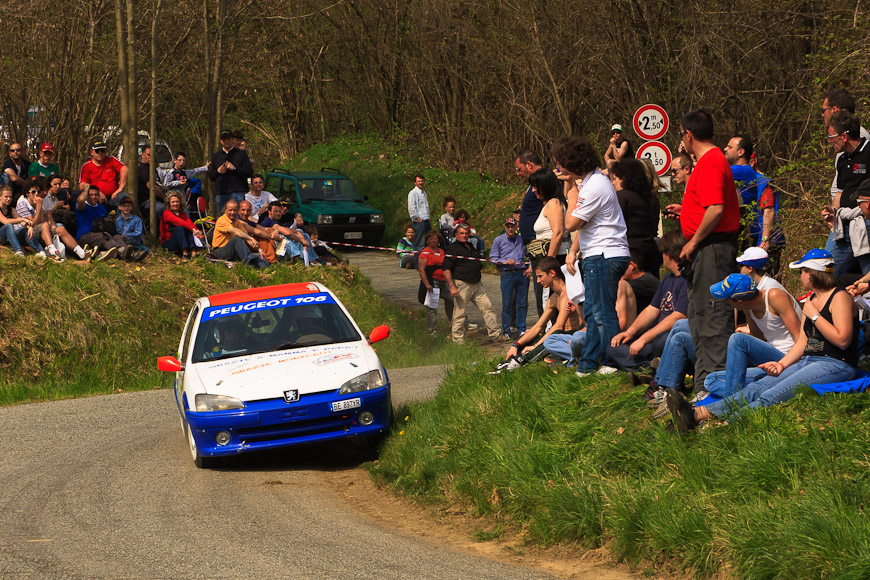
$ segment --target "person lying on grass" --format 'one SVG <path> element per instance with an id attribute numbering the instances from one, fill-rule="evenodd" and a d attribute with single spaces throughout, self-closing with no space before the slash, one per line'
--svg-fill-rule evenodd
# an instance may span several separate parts
<path id="1" fill-rule="evenodd" d="M 804 289 L 813 293 L 804 303 L 801 333 L 790 350 L 779 360 L 764 363 L 758 366 L 768 375 L 729 397 L 702 407 L 693 407 L 677 389 L 667 389 L 667 400 L 677 431 L 683 433 L 693 429 L 706 420 L 742 413 L 749 409 L 775 405 L 793 398 L 797 387 L 804 385 L 833 383 L 851 380 L 856 376 L 859 352 L 857 310 L 850 295 L 844 290 L 837 288 L 837 282 L 833 274 L 834 260 L 829 252 L 819 249 L 808 251 L 800 260 L 790 263 L 790 268 L 801 270 L 800 280 Z"/>
<path id="2" fill-rule="evenodd" d="M 582 312 L 567 296 L 565 281 L 559 262 L 554 258 L 548 256 L 537 260 L 535 264 L 535 273 L 538 283 L 551 291 L 543 313 L 536 323 L 517 340 L 506 353 L 506 358 L 489 374 L 498 374 L 503 370 L 513 370 L 543 356 L 546 352 L 544 345 L 545 339 L 551 335 L 560 334 L 570 335 L 582 327 Z M 544 333 L 548 321 L 553 321 L 551 328 Z"/>

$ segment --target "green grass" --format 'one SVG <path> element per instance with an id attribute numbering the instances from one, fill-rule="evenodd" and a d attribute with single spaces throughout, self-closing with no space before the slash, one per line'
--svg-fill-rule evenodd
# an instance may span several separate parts
<path id="1" fill-rule="evenodd" d="M 684 438 L 667 433 L 663 423 L 652 422 L 638 390 L 627 386 L 621 376 L 578 379 L 569 371 L 555 373 L 537 364 L 507 375 L 488 376 L 485 368 L 459 365 L 448 377 L 434 400 L 401 409 L 399 417 L 410 417 L 397 426 L 371 470 L 375 479 L 400 493 L 436 504 L 458 503 L 487 518 L 498 531 L 503 523 L 525 531 L 527 541 L 538 544 L 573 542 L 586 549 L 607 546 L 617 558 L 642 568 L 681 569 L 704 578 L 724 569 L 741 578 L 870 578 L 870 476 L 867 441 L 870 436 L 870 394 L 818 396 L 806 389 L 789 403 L 753 413 L 735 424 L 710 428 Z"/>
<path id="2" fill-rule="evenodd" d="M 156 356 L 175 354 L 183 324 L 196 297 L 247 287 L 303 281 L 321 281 L 341 298 L 365 334 L 380 323 L 390 325 L 392 337 L 374 346 L 387 369 L 468 359 L 479 355 L 479 350 L 428 337 L 422 309 L 403 309 L 380 300 L 365 277 L 354 268 L 309 268 L 298 266 L 274 267 L 262 272 L 238 265 L 232 269 L 198 260 L 179 265 L 156 255 L 139 267 L 120 263 L 99 263 L 90 265 L 41 263 L 32 258 L 20 260 L 7 251 L 0 251 L 0 316 L 4 329 L 0 342 L 0 405 L 170 386 L 172 376 L 156 371 Z"/>
<path id="3" fill-rule="evenodd" d="M 289 162 L 286 167 L 295 170 L 318 170 L 324 166 L 338 169 L 353 179 L 363 195 L 367 195 L 371 204 L 383 210 L 386 227 L 383 243 L 393 247 L 404 234 L 402 227 L 409 219 L 407 208 L 407 194 L 413 187 L 413 177 L 418 171 L 425 176 L 433 223 L 443 214 L 442 199 L 449 195 L 457 199 L 457 209 L 465 209 L 471 214 L 471 222 L 490 246 L 495 236 L 502 231 L 503 221 L 520 203 L 527 186 L 519 180 L 503 184 L 485 174 L 474 172 L 458 172 L 437 168 L 431 163 L 393 143 L 388 143 L 374 135 L 355 135 L 332 140 L 326 143 L 315 145 Z M 505 160 L 506 166 L 513 160 Z"/>

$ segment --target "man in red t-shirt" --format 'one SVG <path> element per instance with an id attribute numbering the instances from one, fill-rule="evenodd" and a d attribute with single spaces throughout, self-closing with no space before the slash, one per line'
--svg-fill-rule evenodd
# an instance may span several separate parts
<path id="1" fill-rule="evenodd" d="M 710 286 L 736 271 L 737 239 L 740 218 L 736 188 L 730 166 L 722 151 L 713 144 L 713 122 L 709 114 L 701 109 L 684 114 L 680 123 L 681 138 L 686 151 L 698 159 L 689 177 L 679 213 L 682 232 L 687 241 L 680 255 L 681 262 L 691 262 L 692 272 L 686 276 L 689 299 L 689 324 L 696 352 L 696 362 L 694 378 L 696 395 L 702 390 L 707 373 L 725 369 L 725 358 L 729 336 L 734 330 L 733 311 L 724 301 L 714 300 L 710 292 Z"/>
<path id="2" fill-rule="evenodd" d="M 84 164 L 80 172 L 79 189 L 86 192 L 91 185 L 97 186 L 101 193 L 99 202 L 108 204 L 114 209 L 123 198 L 129 197 L 124 191 L 127 182 L 128 168 L 115 157 L 107 155 L 107 144 L 101 139 L 97 139 L 92 143 L 91 152 L 91 159 Z"/>

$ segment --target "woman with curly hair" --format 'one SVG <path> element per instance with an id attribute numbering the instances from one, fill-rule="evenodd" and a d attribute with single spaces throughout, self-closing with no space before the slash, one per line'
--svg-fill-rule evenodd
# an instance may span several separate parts
<path id="1" fill-rule="evenodd" d="M 611 338 L 620 332 L 619 321 L 615 306 L 619 281 L 629 265 L 630 257 L 625 224 L 615 191 L 610 181 L 599 169 L 600 163 L 596 150 L 589 142 L 575 137 L 564 137 L 555 142 L 551 151 L 557 176 L 568 184 L 568 213 L 566 217 L 566 231 L 577 231 L 566 259 L 566 266 L 570 273 L 575 273 L 574 263 L 579 253 L 583 256 L 582 265 L 586 294 L 584 309 L 587 325 L 586 343 L 578 360 L 578 377 L 586 376 L 597 370 Z"/>

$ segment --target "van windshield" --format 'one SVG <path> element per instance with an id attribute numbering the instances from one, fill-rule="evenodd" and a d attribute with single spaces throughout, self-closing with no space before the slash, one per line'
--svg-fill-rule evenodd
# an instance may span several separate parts
<path id="1" fill-rule="evenodd" d="M 362 202 L 364 201 L 359 191 L 354 183 L 350 179 L 344 178 L 324 178 L 322 179 L 300 179 L 299 182 L 301 201 L 304 203 L 314 201 L 347 201 Z"/>

